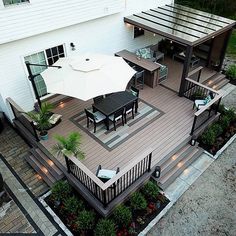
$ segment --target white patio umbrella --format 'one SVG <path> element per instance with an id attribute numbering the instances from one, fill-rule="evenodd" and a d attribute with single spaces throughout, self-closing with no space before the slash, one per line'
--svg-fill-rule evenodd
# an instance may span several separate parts
<path id="1" fill-rule="evenodd" d="M 77 98 L 85 101 L 94 97 L 101 95 L 125 90 L 128 82 L 136 72 L 136 71 L 129 66 L 124 60 L 123 58 L 119 57 L 97 54 L 87 54 L 80 56 L 80 55 L 62 58 L 59 59 L 53 66 L 61 66 L 61 69 L 50 67 L 41 73 L 47 87 L 47 91 L 50 93 L 54 93 L 61 94 Z"/>

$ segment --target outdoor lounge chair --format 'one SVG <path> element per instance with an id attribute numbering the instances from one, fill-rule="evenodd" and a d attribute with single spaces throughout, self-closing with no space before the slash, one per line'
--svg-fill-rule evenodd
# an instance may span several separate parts
<path id="1" fill-rule="evenodd" d="M 122 108 L 118 110 L 113 114 L 109 116 L 109 120 L 110 120 L 112 121 L 114 126 L 114 130 L 116 131 L 116 121 L 117 123 L 120 119 L 122 122 L 123 127 L 124 125 L 124 108 Z"/>
<path id="2" fill-rule="evenodd" d="M 197 99 L 195 100 L 193 106 L 193 110 L 195 107 L 198 111 L 201 107 L 203 107 L 208 103 L 214 98 L 214 96 L 212 92 L 210 92 L 208 96 L 207 95 L 205 99 Z"/>
<path id="3" fill-rule="evenodd" d="M 118 166 L 116 171 L 107 169 L 102 169 L 101 165 L 100 164 L 97 169 L 96 175 L 101 181 L 106 182 L 115 176 L 119 171 L 120 170 Z"/>
<path id="4" fill-rule="evenodd" d="M 131 113 L 132 115 L 133 120 L 134 118 L 134 108 L 135 102 L 133 102 L 125 106 L 124 113 L 125 123 L 127 123 L 127 115 Z"/>
<path id="5" fill-rule="evenodd" d="M 84 109 L 86 114 L 87 120 L 87 128 L 89 128 L 89 124 L 91 121 L 94 125 L 94 133 L 96 133 L 96 128 L 97 124 L 105 120 L 106 118 L 103 114 L 98 111 L 94 112 L 94 113 L 86 109 Z"/>

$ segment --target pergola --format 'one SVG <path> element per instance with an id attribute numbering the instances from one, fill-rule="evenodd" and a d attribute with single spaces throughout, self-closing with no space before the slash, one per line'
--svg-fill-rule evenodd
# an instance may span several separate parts
<path id="1" fill-rule="evenodd" d="M 144 11 L 140 13 L 125 17 L 124 21 L 132 25 L 154 33 L 164 37 L 185 47 L 186 51 L 186 55 L 184 63 L 179 93 L 180 97 L 183 93 L 185 83 L 185 79 L 188 74 L 190 62 L 192 56 L 193 48 L 211 39 L 211 43 L 208 58 L 208 63 L 214 56 L 219 62 L 217 69 L 219 71 L 222 66 L 227 46 L 232 30 L 236 24 L 235 21 L 222 17 L 201 11 L 180 5 L 176 4 L 172 4 Z"/>

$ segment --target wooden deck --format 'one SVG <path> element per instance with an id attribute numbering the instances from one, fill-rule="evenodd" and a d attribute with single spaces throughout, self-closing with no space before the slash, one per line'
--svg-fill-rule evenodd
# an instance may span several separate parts
<path id="1" fill-rule="evenodd" d="M 53 138 L 54 134 L 66 135 L 73 131 L 79 131 L 82 135 L 82 143 L 81 148 L 86 153 L 86 157 L 82 162 L 95 174 L 98 165 L 101 164 L 103 168 L 114 169 L 118 167 L 121 169 L 131 162 L 146 149 L 150 148 L 154 149 L 152 162 L 152 166 L 156 165 L 159 162 L 185 140 L 189 137 L 193 121 L 194 113 L 192 109 L 192 102 L 184 97 L 180 97 L 174 92 L 161 86 L 152 89 L 146 86 L 140 92 L 140 96 L 143 100 L 163 111 L 165 114 L 130 138 L 112 151 L 108 151 L 95 140 L 86 133 L 81 130 L 68 119 L 74 115 L 82 111 L 85 107 L 90 107 L 93 102 L 90 100 L 86 102 L 83 102 L 77 99 L 73 99 L 62 104 L 55 108 L 54 112 L 63 115 L 61 123 L 49 131 L 49 141 L 40 141 L 50 152 L 52 145 L 56 142 Z M 64 159 L 60 161 L 64 163 Z"/>

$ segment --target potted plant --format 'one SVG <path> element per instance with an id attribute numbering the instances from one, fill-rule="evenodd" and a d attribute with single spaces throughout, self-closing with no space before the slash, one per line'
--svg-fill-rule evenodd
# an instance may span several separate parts
<path id="1" fill-rule="evenodd" d="M 69 156 L 73 156 L 72 155 L 80 159 L 84 159 L 84 154 L 81 150 L 80 147 L 81 141 L 80 143 L 81 137 L 80 133 L 76 132 L 72 132 L 66 137 L 59 135 L 55 135 L 55 138 L 58 142 L 53 146 L 52 150 L 55 154 L 59 155 L 62 154 L 69 157 Z"/>
<path id="2" fill-rule="evenodd" d="M 236 64 L 233 64 L 231 65 L 227 68 L 226 73 L 227 78 L 229 78 L 231 83 L 236 85 Z"/>
<path id="3" fill-rule="evenodd" d="M 48 134 L 47 130 L 51 127 L 51 123 L 50 123 L 49 119 L 52 114 L 51 110 L 53 109 L 53 105 L 45 102 L 44 104 L 43 102 L 41 107 L 38 111 L 34 111 L 26 113 L 33 121 L 36 127 L 40 132 L 40 138 L 43 140 L 47 140 L 48 138 Z"/>

